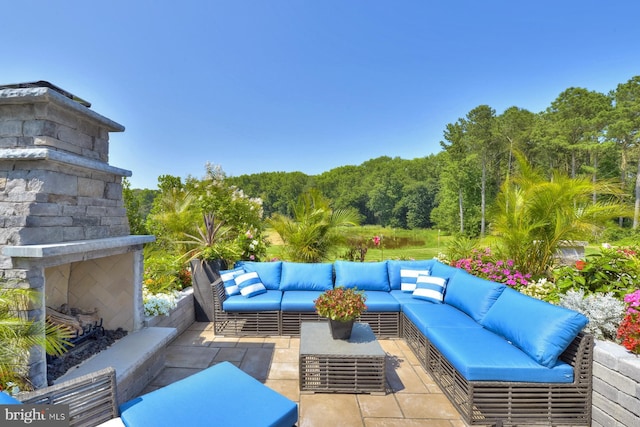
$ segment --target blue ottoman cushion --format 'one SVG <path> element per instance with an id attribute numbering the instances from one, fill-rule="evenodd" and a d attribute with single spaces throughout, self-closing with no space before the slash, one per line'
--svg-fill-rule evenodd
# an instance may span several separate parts
<path id="1" fill-rule="evenodd" d="M 120 406 L 121 418 L 127 427 L 144 426 L 164 427 L 208 425 L 214 426 L 237 427 L 263 426 L 288 427 L 295 425 L 298 419 L 298 408 L 296 403 L 269 388 L 228 362 L 223 362 L 179 381 L 129 401 Z"/>

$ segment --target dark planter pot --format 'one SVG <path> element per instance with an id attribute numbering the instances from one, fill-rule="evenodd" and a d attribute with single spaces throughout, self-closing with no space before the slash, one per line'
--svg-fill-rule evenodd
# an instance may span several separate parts
<path id="1" fill-rule="evenodd" d="M 192 274 L 192 283 L 194 295 L 195 315 L 195 320 L 199 322 L 214 322 L 213 289 L 211 285 L 220 277 L 220 271 L 227 268 L 225 260 L 201 260 L 197 259 L 190 261 L 190 265 Z"/>
<path id="2" fill-rule="evenodd" d="M 351 336 L 352 329 L 354 324 L 355 320 L 352 320 L 344 322 L 335 320 L 329 319 L 329 321 L 332 337 L 335 339 L 348 340 Z"/>

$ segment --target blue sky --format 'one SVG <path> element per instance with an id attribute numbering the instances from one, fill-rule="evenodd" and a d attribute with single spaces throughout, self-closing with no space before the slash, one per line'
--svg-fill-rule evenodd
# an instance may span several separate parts
<path id="1" fill-rule="evenodd" d="M 220 165 L 229 176 L 268 171 L 301 171 L 312 176 L 342 165 L 357 164 L 382 155 L 412 159 L 438 152 L 446 124 L 452 123 L 480 104 L 488 104 L 499 113 L 514 105 L 535 112 L 543 111 L 563 90 L 574 86 L 606 93 L 640 73 L 640 3 L 636 0 L 541 0 L 535 1 L 479 0 L 428 1 L 424 0 L 253 0 L 195 1 L 135 0 L 83 1 L 73 0 L 0 0 L 2 15 L 0 30 L 0 84 L 47 80 L 91 102 L 93 110 L 127 127 L 125 132 L 111 134 L 110 165 L 131 170 L 133 188 L 155 188 L 159 174 L 202 177 L 206 161 Z"/>

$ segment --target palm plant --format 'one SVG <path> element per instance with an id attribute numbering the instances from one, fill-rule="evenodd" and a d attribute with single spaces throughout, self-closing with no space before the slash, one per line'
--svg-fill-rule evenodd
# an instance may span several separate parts
<path id="1" fill-rule="evenodd" d="M 534 276 L 544 276 L 553 265 L 555 255 L 560 245 L 565 241 L 586 240 L 610 220 L 629 213 L 629 209 L 620 202 L 621 195 L 616 185 L 609 181 L 592 182 L 588 177 L 571 178 L 561 172 L 554 172 L 550 180 L 529 165 L 522 155 L 517 154 L 519 171 L 504 183 L 497 199 L 492 229 L 493 234 L 498 237 L 500 248 L 505 256 L 514 260 L 519 269 L 530 273 Z M 593 201 L 593 193 L 600 195 L 597 201 Z"/>
<path id="2" fill-rule="evenodd" d="M 26 310 L 36 302 L 39 294 L 33 289 L 8 288 L 0 287 L 0 389 L 5 388 L 8 384 L 13 383 L 21 389 L 30 389 L 29 377 L 29 364 L 30 350 L 35 346 L 41 346 L 49 355 L 60 355 L 64 353 L 69 345 L 68 339 L 72 337 L 72 332 L 65 327 L 47 322 L 41 322 L 29 320 L 26 315 Z"/>
<path id="3" fill-rule="evenodd" d="M 236 243 L 230 238 L 232 229 L 224 225 L 224 221 L 218 221 L 216 225 L 215 217 L 213 213 L 207 213 L 203 215 L 204 223 L 204 227 L 196 226 L 196 233 L 192 234 L 188 233 L 184 233 L 188 240 L 178 242 L 186 245 L 192 248 L 186 252 L 185 257 L 190 261 L 195 259 L 210 260 L 221 259 L 227 261 L 235 259 L 239 256 L 239 249 Z"/>
<path id="4" fill-rule="evenodd" d="M 287 259 L 297 262 L 320 262 L 328 259 L 331 254 L 343 240 L 343 235 L 340 227 L 356 225 L 359 223 L 357 213 L 348 209 L 332 209 L 329 200 L 324 197 L 316 190 L 310 190 L 299 197 L 292 207 L 294 217 L 290 217 L 280 214 L 274 214 L 268 221 L 284 242 L 284 254 Z"/>

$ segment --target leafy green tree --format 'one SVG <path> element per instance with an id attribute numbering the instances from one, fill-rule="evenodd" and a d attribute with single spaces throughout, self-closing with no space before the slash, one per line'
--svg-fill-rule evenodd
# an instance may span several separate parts
<path id="1" fill-rule="evenodd" d="M 130 186 L 129 179 L 123 178 L 123 199 L 129 224 L 131 234 L 138 235 L 143 235 L 147 234 L 145 219 L 142 212 L 140 202 L 134 193 Z"/>
<path id="2" fill-rule="evenodd" d="M 560 158 L 566 158 L 566 169 L 573 179 L 578 175 L 580 163 L 585 161 L 585 155 L 593 145 L 598 142 L 597 135 L 603 128 L 608 112 L 611 107 L 610 98 L 604 94 L 582 88 L 569 88 L 561 93 L 552 103 L 545 113 L 546 119 L 547 134 L 556 148 L 553 152 L 561 154 Z"/>
<path id="3" fill-rule="evenodd" d="M 558 171 L 554 172 L 552 178 L 548 179 L 539 171 L 533 168 L 522 155 L 518 155 L 518 170 L 510 179 L 505 182 L 497 200 L 492 226 L 493 234 L 497 237 L 501 252 L 507 257 L 513 259 L 519 269 L 530 273 L 535 276 L 541 276 L 548 273 L 553 264 L 555 255 L 560 244 L 565 241 L 589 239 L 611 219 L 629 210 L 619 201 L 621 194 L 618 187 L 607 181 L 593 182 L 585 177 L 572 178 Z M 600 199 L 594 203 L 592 197 L 595 186 Z"/>
<path id="4" fill-rule="evenodd" d="M 615 91 L 610 94 L 615 104 L 607 130 L 607 136 L 617 143 L 621 157 L 620 162 L 621 180 L 623 188 L 630 177 L 635 177 L 634 189 L 635 203 L 633 221 L 633 229 L 637 229 L 640 221 L 640 76 L 635 76 L 626 83 L 618 85 Z M 629 158 L 633 155 L 637 160 L 637 169 L 635 173 L 631 173 L 629 167 Z"/>
<path id="5" fill-rule="evenodd" d="M 289 217 L 281 214 L 275 214 L 267 221 L 284 241 L 284 255 L 288 260 L 298 262 L 321 262 L 327 260 L 337 248 L 339 243 L 343 242 L 344 234 L 340 231 L 344 226 L 358 225 L 358 215 L 351 209 L 332 209 L 329 200 L 323 197 L 317 190 L 313 189 L 300 196 L 292 207 L 293 217 Z"/>

